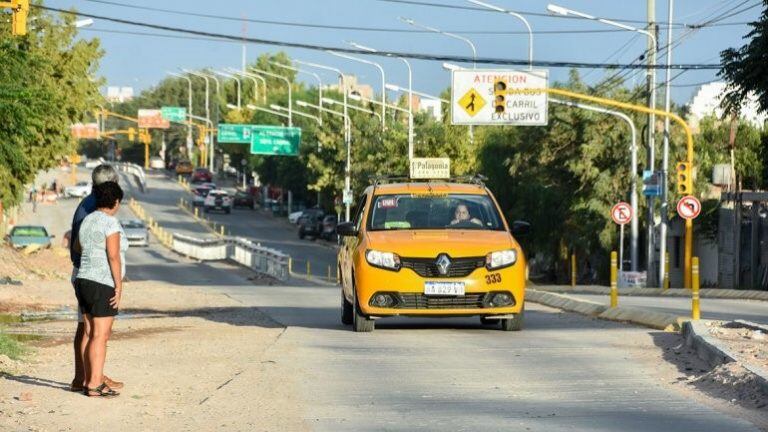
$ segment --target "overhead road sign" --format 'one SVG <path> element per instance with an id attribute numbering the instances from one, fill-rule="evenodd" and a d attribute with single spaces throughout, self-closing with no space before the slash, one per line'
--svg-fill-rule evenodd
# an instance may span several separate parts
<path id="1" fill-rule="evenodd" d="M 451 104 L 451 122 L 455 125 L 501 125 L 540 126 L 548 124 L 547 92 L 516 93 L 512 94 L 507 92 L 512 89 L 539 88 L 548 88 L 548 70 L 543 69 L 526 71 L 506 70 L 461 69 L 452 71 Z"/>
<path id="2" fill-rule="evenodd" d="M 218 142 L 223 143 L 246 144 L 251 144 L 251 130 L 258 125 L 246 124 L 219 124 L 217 130 L 217 138 Z"/>
<path id="3" fill-rule="evenodd" d="M 138 109 L 138 127 L 146 129 L 154 128 L 159 129 L 166 129 L 170 127 L 168 120 L 164 119 L 162 115 L 161 110 L 153 109 Z"/>
<path id="4" fill-rule="evenodd" d="M 410 178 L 415 179 L 446 179 L 450 178 L 450 158 L 413 158 L 410 163 Z"/>
<path id="5" fill-rule="evenodd" d="M 684 219 L 691 220 L 696 218 L 700 214 L 701 210 L 701 203 L 696 197 L 688 195 L 680 199 L 677 206 L 677 211 L 680 217 Z"/>
<path id="6" fill-rule="evenodd" d="M 72 136 L 77 139 L 98 139 L 100 135 L 100 131 L 98 123 L 74 123 L 70 128 Z"/>
<path id="7" fill-rule="evenodd" d="M 161 114 L 162 118 L 170 122 L 183 123 L 187 121 L 186 114 L 186 108 L 182 107 L 164 106 L 166 107 L 161 107 Z"/>
<path id="8" fill-rule="evenodd" d="M 301 128 L 295 127 L 267 126 L 253 126 L 250 131 L 251 135 L 251 154 L 293 156 L 297 156 L 299 152 L 299 148 L 301 137 Z"/>
<path id="9" fill-rule="evenodd" d="M 614 222 L 619 225 L 624 225 L 630 222 L 633 217 L 633 213 L 632 208 L 629 203 L 623 202 L 618 202 L 611 210 L 611 216 Z"/>

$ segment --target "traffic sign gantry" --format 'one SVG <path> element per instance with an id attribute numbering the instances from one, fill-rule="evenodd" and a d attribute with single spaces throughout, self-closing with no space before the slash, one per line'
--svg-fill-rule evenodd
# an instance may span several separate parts
<path id="1" fill-rule="evenodd" d="M 451 122 L 456 125 L 506 125 L 537 126 L 546 125 L 548 121 L 547 112 L 547 92 L 530 92 L 514 94 L 509 93 L 510 89 L 546 88 L 548 81 L 548 70 L 519 71 L 509 70 L 491 70 L 463 69 L 452 71 L 451 106 Z"/>
<path id="2" fill-rule="evenodd" d="M 611 212 L 611 216 L 614 222 L 619 225 L 624 225 L 628 223 L 632 220 L 633 216 L 632 208 L 629 203 L 624 202 L 620 202 L 612 207 Z"/>
<path id="3" fill-rule="evenodd" d="M 681 198 L 677 205 L 677 211 L 680 217 L 687 220 L 691 220 L 696 218 L 700 214 L 701 210 L 701 204 L 699 200 L 695 197 L 689 195 Z"/>
<path id="4" fill-rule="evenodd" d="M 295 127 L 267 126 L 254 126 L 251 130 L 251 145 L 250 150 L 251 154 L 290 156 L 296 156 L 299 152 L 299 146 L 301 138 L 301 128 Z"/>

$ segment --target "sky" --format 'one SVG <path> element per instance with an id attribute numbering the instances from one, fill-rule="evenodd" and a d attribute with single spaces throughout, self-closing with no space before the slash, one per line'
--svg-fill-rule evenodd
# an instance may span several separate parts
<path id="1" fill-rule="evenodd" d="M 521 20 L 503 13 L 424 6 L 395 0 L 222 0 L 216 2 L 197 0 L 45 0 L 47 6 L 130 20 L 254 38 L 332 46 L 347 46 L 344 41 L 352 41 L 381 50 L 462 56 L 471 57 L 469 44 L 435 33 L 414 33 L 306 28 L 208 18 L 123 7 L 118 4 L 260 20 L 286 21 L 298 23 L 416 30 L 397 18 L 405 17 L 427 26 L 458 33 L 470 39 L 476 45 L 478 56 L 525 60 L 528 54 L 528 36 Z M 180 69 L 241 67 L 241 43 L 192 39 L 187 36 L 96 19 L 92 26 L 81 30 L 81 37 L 99 37 L 106 52 L 99 71 L 110 86 L 133 86 L 137 92 L 155 85 L 166 76 L 166 72 Z M 548 1 L 528 0 L 487 0 L 497 6 L 520 13 L 528 20 L 533 31 L 533 56 L 535 60 L 630 63 L 644 52 L 647 42 L 647 36 L 631 31 L 564 33 L 539 33 L 555 31 L 619 30 L 612 26 L 584 19 L 568 19 L 531 14 L 546 14 Z M 699 24 L 720 15 L 755 6 L 745 11 L 719 21 L 720 26 L 710 26 L 695 30 L 675 26 L 672 63 L 719 64 L 719 54 L 723 49 L 742 46 L 750 27 L 744 23 L 758 20 L 762 9 L 760 0 L 676 0 L 674 4 L 674 23 Z M 249 63 L 262 53 L 284 50 L 290 57 L 337 67 L 371 85 L 379 93 L 381 78 L 378 70 L 372 66 L 334 57 L 322 51 L 278 47 L 261 44 L 248 44 L 246 50 Z M 632 26 L 643 27 L 647 16 L 647 0 L 552 0 L 560 6 L 591 15 L 620 21 Z M 450 86 L 450 75 L 439 61 L 413 60 L 413 90 L 435 94 Z M 672 97 L 676 103 L 688 103 L 698 88 L 697 84 L 717 79 L 715 70 L 692 70 L 677 76 L 673 82 Z M 402 86 L 408 84 L 405 65 L 396 59 L 368 56 L 383 66 L 387 81 Z M 607 70 L 579 69 L 586 82 L 593 83 L 615 72 Z M 452 6 L 477 7 L 463 0 L 417 0 L 422 2 Z M 668 1 L 656 1 L 656 21 L 667 22 Z M 567 80 L 569 68 L 550 69 L 550 82 Z M 644 70 L 625 74 L 630 85 L 644 82 Z M 490 31 L 521 32 L 516 34 L 494 35 L 465 33 Z M 658 45 L 667 46 L 666 28 L 661 28 Z M 326 82 L 335 82 L 334 75 L 322 75 Z M 114 32 L 140 32 L 155 34 L 150 36 Z M 657 79 L 662 82 L 665 71 L 659 71 Z M 665 63 L 664 55 L 657 62 Z"/>

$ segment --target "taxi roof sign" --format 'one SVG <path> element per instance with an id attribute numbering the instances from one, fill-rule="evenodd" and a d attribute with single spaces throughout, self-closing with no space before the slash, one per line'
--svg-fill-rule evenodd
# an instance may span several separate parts
<path id="1" fill-rule="evenodd" d="M 410 179 L 450 179 L 450 158 L 413 158 L 410 162 Z"/>

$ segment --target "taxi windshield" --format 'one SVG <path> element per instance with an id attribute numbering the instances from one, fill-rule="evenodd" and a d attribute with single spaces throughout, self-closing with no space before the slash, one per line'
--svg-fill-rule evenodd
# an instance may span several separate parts
<path id="1" fill-rule="evenodd" d="M 378 195 L 373 198 L 368 227 L 369 231 L 394 230 L 451 229 L 505 230 L 494 203 L 488 195 L 474 194 L 398 194 L 396 195 Z"/>

